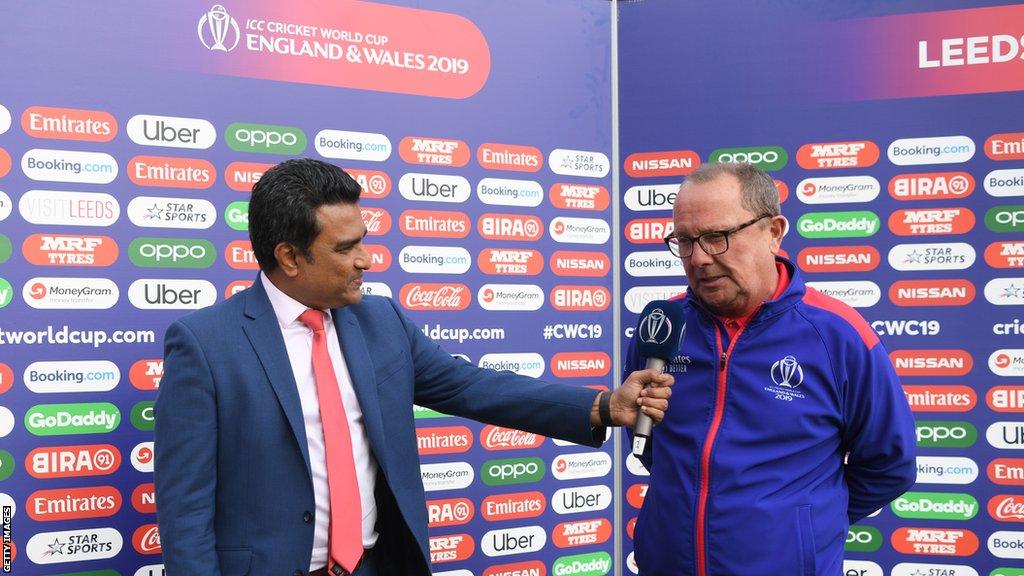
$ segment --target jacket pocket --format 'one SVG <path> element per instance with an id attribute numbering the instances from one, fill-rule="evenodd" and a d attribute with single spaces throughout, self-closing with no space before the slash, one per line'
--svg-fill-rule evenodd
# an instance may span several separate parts
<path id="1" fill-rule="evenodd" d="M 252 550 L 249 548 L 240 548 L 238 549 L 217 549 L 216 552 L 218 556 L 220 569 L 222 576 L 242 576 L 249 574 L 252 560 Z"/>
<path id="2" fill-rule="evenodd" d="M 797 525 L 800 547 L 800 556 L 802 568 L 801 572 L 802 576 L 816 576 L 816 549 L 815 545 L 811 512 L 811 505 L 806 505 L 797 507 Z"/>

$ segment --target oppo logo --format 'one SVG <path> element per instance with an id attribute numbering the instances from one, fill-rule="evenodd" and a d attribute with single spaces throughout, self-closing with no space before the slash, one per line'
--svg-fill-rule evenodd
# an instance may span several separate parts
<path id="1" fill-rule="evenodd" d="M 571 480 L 585 478 L 593 478 L 604 477 L 610 473 L 612 464 L 610 456 L 604 452 L 592 452 L 579 454 L 563 454 L 556 457 L 552 462 L 551 467 L 552 475 L 559 480 Z"/>
<path id="2" fill-rule="evenodd" d="M 975 226 L 975 217 L 972 211 L 967 208 L 959 207 L 951 208 L 900 210 L 894 211 L 890 216 L 888 222 L 889 229 L 895 234 L 902 236 L 924 236 L 931 235 L 964 234 L 970 231 Z"/>
<path id="3" fill-rule="evenodd" d="M 481 467 L 482 482 L 489 486 L 496 486 L 512 484 L 532 483 L 541 480 L 547 471 L 544 463 L 540 458 L 532 457 L 530 458 L 502 459 L 486 461 Z"/>
<path id="4" fill-rule="evenodd" d="M 740 163 L 750 163 L 767 172 L 777 171 L 785 167 L 788 162 L 788 153 L 781 146 L 760 146 L 758 147 L 724 148 L 713 150 L 709 157 L 709 162 Z"/>
<path id="5" fill-rule="evenodd" d="M 624 299 L 627 310 L 635 314 L 640 314 L 648 303 L 654 300 L 667 300 L 679 297 L 686 293 L 686 286 L 640 286 L 627 289 Z"/>
<path id="6" fill-rule="evenodd" d="M 466 524 L 474 517 L 474 507 L 472 501 L 467 498 L 451 498 L 453 499 L 427 500 L 428 523 L 430 528 L 442 527 Z"/>
<path id="7" fill-rule="evenodd" d="M 99 486 L 97 487 L 53 489 L 33 492 L 27 499 L 26 510 L 29 517 L 38 522 L 108 517 L 118 513 L 122 504 L 122 497 L 119 491 L 111 486 Z"/>
<path id="8" fill-rule="evenodd" d="M 399 298 L 405 308 L 411 310 L 464 310 L 469 306 L 470 302 L 469 288 L 463 284 L 444 284 L 413 283 L 402 286 Z"/>
<path id="9" fill-rule="evenodd" d="M 468 180 L 460 176 L 431 174 L 407 173 L 400 178 L 399 185 L 399 190 L 402 196 L 408 200 L 451 203 L 462 203 L 469 199 L 471 189 Z"/>
<path id="10" fill-rule="evenodd" d="M 468 534 L 458 534 L 454 535 L 429 537 L 429 546 L 431 563 L 442 563 L 465 560 L 472 556 L 475 549 L 475 544 L 472 537 Z"/>
<path id="11" fill-rule="evenodd" d="M 548 156 L 548 163 L 550 168 L 555 174 L 573 176 L 601 178 L 608 174 L 610 167 L 608 156 L 600 152 L 565 149 L 553 149 Z"/>
<path id="12" fill-rule="evenodd" d="M 636 244 L 662 244 L 664 238 L 673 232 L 674 226 L 673 222 L 671 218 L 646 218 L 632 220 L 627 223 L 625 230 L 626 239 L 631 243 Z"/>
<path id="13" fill-rule="evenodd" d="M 672 151 L 665 151 L 634 153 L 627 156 L 624 162 L 624 169 L 631 178 L 638 178 L 672 176 L 684 176 L 695 170 L 701 163 L 699 156 L 696 152 L 689 150 L 676 150 Z M 678 185 L 673 186 L 678 190 Z"/>
<path id="14" fill-rule="evenodd" d="M 880 262 L 880 254 L 874 246 L 860 245 L 856 246 L 822 247 L 812 247 L 803 249 L 796 258 L 801 269 L 810 272 L 859 272 L 870 271 L 876 268 Z"/>
<path id="15" fill-rule="evenodd" d="M 984 289 L 984 293 L 987 301 L 996 305 L 1024 305 L 1024 278 L 996 278 L 987 282 Z"/>
<path id="16" fill-rule="evenodd" d="M 597 211 L 604 211 L 610 203 L 610 196 L 607 190 L 603 186 L 595 185 L 588 185 L 557 183 L 550 188 L 549 197 L 552 206 L 561 209 Z"/>
<path id="17" fill-rule="evenodd" d="M 1014 449 L 1019 450 L 1024 449 L 1024 423 L 1002 421 L 991 424 L 986 431 L 986 439 L 991 446 L 1001 449 Z"/>
<path id="18" fill-rule="evenodd" d="M 472 484 L 475 476 L 473 468 L 466 462 L 448 462 L 436 464 L 420 464 L 421 478 L 425 492 L 459 489 L 465 488 Z"/>
<path id="19" fill-rule="evenodd" d="M 869 167 L 876 163 L 880 155 L 879 147 L 873 142 L 869 141 L 851 141 L 847 142 L 815 143 L 802 145 L 797 152 L 797 162 L 802 168 L 810 170 L 861 167 Z"/>
<path id="20" fill-rule="evenodd" d="M 486 556 L 497 557 L 539 551 L 544 547 L 547 541 L 547 535 L 543 527 L 531 526 L 487 531 L 481 539 L 481 549 Z"/>
<path id="21" fill-rule="evenodd" d="M 1002 205 L 991 208 L 987 211 L 985 217 L 986 226 L 989 230 L 997 232 L 1017 232 L 1024 231 L 1024 205 Z"/>
<path id="22" fill-rule="evenodd" d="M 39 190 L 30 190 L 21 197 L 18 204 L 20 214 L 27 221 L 33 224 L 107 227 L 116 222 L 120 214 L 120 207 L 116 199 L 109 194 Z M 5 197 L 0 196 L 0 201 Z"/>
<path id="23" fill-rule="evenodd" d="M 995 170 L 988 173 L 984 179 L 984 186 L 985 190 L 990 196 L 999 197 L 1015 197 L 1024 196 L 1024 169 L 1006 169 L 1004 170 Z"/>
<path id="24" fill-rule="evenodd" d="M 123 540 L 119 531 L 113 528 L 95 528 L 89 529 L 38 533 L 30 538 L 25 547 L 26 554 L 33 563 L 42 565 L 113 558 L 119 554 L 123 545 Z"/>
<path id="25" fill-rule="evenodd" d="M 292 156 L 300 154 L 305 150 L 307 143 L 306 135 L 299 129 L 294 127 L 244 123 L 232 123 L 225 130 L 225 141 L 231 149 L 240 152 L 266 153 Z"/>
<path id="26" fill-rule="evenodd" d="M 917 476 L 917 482 L 921 484 L 944 484 L 965 485 L 974 482 L 977 478 L 979 472 L 977 464 L 973 460 L 963 457 L 946 457 L 918 456 L 916 460 Z"/>
<path id="27" fill-rule="evenodd" d="M 82 477 L 108 475 L 118 471 L 121 461 L 121 454 L 116 447 L 107 444 L 93 445 L 43 447 L 32 450 L 25 458 L 25 469 L 32 477 L 40 479 Z"/>
<path id="28" fill-rule="evenodd" d="M 893 177 L 889 182 L 888 189 L 890 196 L 898 200 L 938 200 L 968 197 L 975 189 L 975 180 L 969 172 L 942 172 L 936 173 L 902 174 Z"/>
<path id="29" fill-rule="evenodd" d="M 119 298 L 119 290 L 112 280 L 101 278 L 66 278 L 36 277 L 28 280 L 23 287 L 23 299 L 31 307 L 37 309 L 108 309 L 114 306 Z"/>
<path id="30" fill-rule="evenodd" d="M 444 427 L 416 428 L 418 454 L 423 455 L 429 455 L 462 453 L 467 451 L 473 446 L 473 435 L 466 426 L 452 426 Z"/>
<path id="31" fill-rule="evenodd" d="M 127 210 L 129 218 L 134 225 L 142 227 L 161 228 L 197 229 L 208 229 L 215 223 L 217 215 L 215 206 L 209 201 L 200 199 L 174 198 L 140 196 L 132 199 L 129 203 Z"/>
<path id="32" fill-rule="evenodd" d="M 938 279 L 934 280 L 900 280 L 891 285 L 888 291 L 889 298 L 894 304 L 905 307 L 928 306 L 962 306 L 970 303 L 975 298 L 975 287 L 970 281 L 963 279 L 957 279 L 949 280 Z"/>
<path id="33" fill-rule="evenodd" d="M 572 251 L 556 251 L 551 255 L 549 263 L 551 270 L 558 276 L 602 277 L 607 275 L 611 268 L 611 263 L 607 254 L 600 252 Z"/>
<path id="34" fill-rule="evenodd" d="M 559 489 L 553 494 L 551 504 L 555 512 L 559 514 L 568 514 L 584 512 L 591 512 L 603 510 L 610 506 L 612 497 L 610 489 L 603 485 L 596 485 Z"/>
<path id="35" fill-rule="evenodd" d="M 895 270 L 906 271 L 937 270 L 960 270 L 968 268 L 973 265 L 976 256 L 974 248 L 970 244 L 964 243 L 937 243 L 935 244 L 899 244 L 890 249 L 888 256 L 889 265 Z"/>
<path id="36" fill-rule="evenodd" d="M 392 152 L 392 145 L 389 139 L 383 134 L 335 130 L 320 130 L 314 139 L 316 150 L 322 157 L 331 158 L 380 162 L 388 159 Z"/>
<path id="37" fill-rule="evenodd" d="M 482 309 L 496 311 L 528 311 L 537 310 L 543 305 L 545 297 L 544 291 L 536 285 L 490 284 L 485 284 L 477 291 L 477 301 Z"/>
<path id="38" fill-rule="evenodd" d="M 484 143 L 478 147 L 476 155 L 477 160 L 481 167 L 488 169 L 527 172 L 537 172 L 543 167 L 543 154 L 537 147 L 519 145 L 490 143 Z"/>
<path id="39" fill-rule="evenodd" d="M 986 393 L 986 402 L 989 408 L 995 412 L 1008 413 L 1024 413 L 1024 386 L 1016 385 L 1004 385 L 990 388 Z"/>
<path id="40" fill-rule="evenodd" d="M 874 306 L 881 299 L 881 290 L 875 283 L 868 281 L 829 281 L 825 282 L 806 282 L 808 286 L 826 295 L 839 300 L 854 308 L 862 308 Z"/>
<path id="41" fill-rule="evenodd" d="M 483 355 L 478 362 L 478 367 L 499 371 L 508 371 L 527 376 L 538 378 L 542 375 L 545 369 L 545 363 L 543 357 L 536 353 L 493 353 Z"/>
<path id="42" fill-rule="evenodd" d="M 977 393 L 970 387 L 959 385 L 915 385 L 903 385 L 904 393 L 912 412 L 967 412 L 973 409 L 977 403 Z"/>
<path id="43" fill-rule="evenodd" d="M 893 350 L 889 355 L 897 374 L 904 376 L 963 376 L 970 372 L 973 366 L 973 358 L 967 350 L 953 349 L 920 349 L 918 350 Z"/>
<path id="44" fill-rule="evenodd" d="M 499 214 L 489 213 L 481 216 L 477 222 L 477 230 L 481 237 L 491 240 L 534 241 L 539 239 L 543 234 L 543 225 L 540 219 L 534 216 L 511 214 Z"/>
<path id="45" fill-rule="evenodd" d="M 202 119 L 138 114 L 132 117 L 126 125 L 126 131 L 129 137 L 134 143 L 145 146 L 154 146 L 195 149 L 208 149 L 215 143 L 217 134 L 213 125 L 208 121 Z"/>
<path id="46" fill-rule="evenodd" d="M 880 531 L 874 527 L 853 525 L 849 527 L 844 547 L 846 551 L 865 552 L 872 552 L 877 550 L 881 547 L 882 541 L 882 537 Z"/>
<path id="47" fill-rule="evenodd" d="M 478 267 L 483 274 L 494 275 L 517 275 L 534 276 L 539 274 L 544 269 L 544 259 L 540 252 L 530 249 L 487 248 L 478 253 L 477 262 Z"/>
<path id="48" fill-rule="evenodd" d="M 1000 349 L 995 351 L 990 355 L 988 363 L 990 369 L 995 375 L 1010 377 L 1019 377 L 1024 374 L 1024 349 Z"/>
<path id="49" fill-rule="evenodd" d="M 412 164 L 461 167 L 467 164 L 470 156 L 469 149 L 465 141 L 457 140 L 408 136 L 400 140 L 399 149 L 400 157 L 406 162 Z"/>
<path id="50" fill-rule="evenodd" d="M 892 568 L 891 576 L 919 576 L 924 575 L 947 576 L 978 576 L 978 572 L 971 567 L 962 565 L 908 563 L 904 562 L 896 565 Z M 998 574 L 993 574 L 990 576 L 998 576 Z"/>
<path id="51" fill-rule="evenodd" d="M 626 207 L 633 211 L 644 211 L 671 210 L 676 198 L 679 188 L 679 184 L 666 184 L 662 185 L 644 185 L 631 187 L 625 192 L 624 200 Z"/>
<path id="52" fill-rule="evenodd" d="M 489 495 L 481 502 L 481 513 L 487 521 L 497 521 L 530 518 L 540 516 L 546 509 L 547 503 L 543 493 L 537 491 Z"/>
<path id="53" fill-rule="evenodd" d="M 544 194 L 543 187 L 537 181 L 490 178 L 484 178 L 479 181 L 476 188 L 476 196 L 483 204 L 513 206 L 534 207 L 539 205 L 543 202 Z"/>
<path id="54" fill-rule="evenodd" d="M 585 286 L 557 285 L 551 290 L 550 299 L 552 307 L 560 311 L 603 311 L 610 305 L 611 295 L 608 289 L 603 286 Z"/>
<path id="55" fill-rule="evenodd" d="M 916 434 L 917 446 L 928 448 L 966 448 L 974 445 L 977 440 L 977 431 L 973 425 L 965 421 L 945 422 L 923 421 L 916 421 Z"/>
<path id="56" fill-rule="evenodd" d="M 796 188 L 798 200 L 806 204 L 824 204 L 869 202 L 873 200 L 879 195 L 881 188 L 879 182 L 871 176 L 851 176 L 847 177 L 819 178 L 806 179 L 800 182 Z"/>

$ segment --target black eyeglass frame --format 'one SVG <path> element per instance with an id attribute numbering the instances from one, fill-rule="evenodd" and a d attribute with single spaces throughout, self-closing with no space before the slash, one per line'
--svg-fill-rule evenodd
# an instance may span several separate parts
<path id="1" fill-rule="evenodd" d="M 734 234 L 756 223 L 765 218 L 770 218 L 774 216 L 770 214 L 763 214 L 755 218 L 728 229 L 706 232 L 694 237 L 687 237 L 681 238 L 677 235 L 673 233 L 665 237 L 663 241 L 674 256 L 681 258 L 688 258 L 692 256 L 694 245 L 699 245 L 702 250 L 709 255 L 714 256 L 722 254 L 728 251 L 729 247 L 729 237 Z M 721 235 L 724 240 L 724 248 L 720 251 L 714 252 L 705 245 L 705 238 L 710 236 Z M 689 250 L 684 256 L 681 247 L 681 240 L 686 240 L 689 244 Z M 675 243 L 671 242 L 675 239 Z"/>

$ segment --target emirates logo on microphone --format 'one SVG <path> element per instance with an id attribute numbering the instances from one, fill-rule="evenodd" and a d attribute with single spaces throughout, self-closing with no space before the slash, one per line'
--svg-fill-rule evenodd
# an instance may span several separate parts
<path id="1" fill-rule="evenodd" d="M 638 337 L 643 343 L 661 344 L 666 343 L 672 332 L 672 324 L 670 320 L 661 308 L 656 308 L 640 322 Z"/>

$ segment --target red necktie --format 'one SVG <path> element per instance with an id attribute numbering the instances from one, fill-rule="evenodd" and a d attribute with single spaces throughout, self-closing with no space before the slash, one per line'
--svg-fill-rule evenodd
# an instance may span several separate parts
<path id="1" fill-rule="evenodd" d="M 328 569 L 334 574 L 336 563 L 349 572 L 354 571 L 363 553 L 361 503 L 347 418 L 333 365 L 328 352 L 324 329 L 324 315 L 321 311 L 309 309 L 300 315 L 298 319 L 313 331 L 312 362 L 316 384 L 324 438 L 330 501 L 330 515 L 328 545 L 329 554 Z"/>

